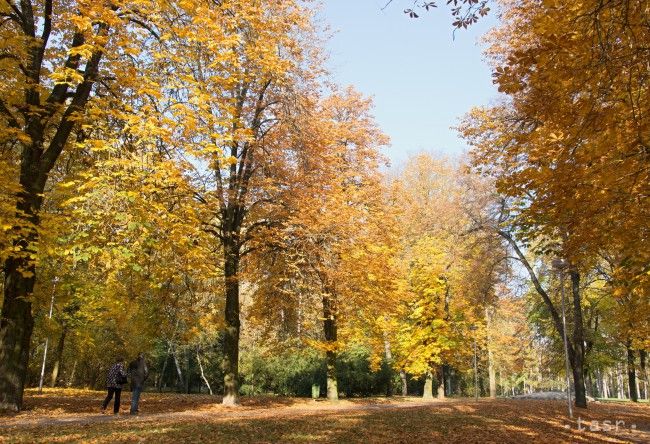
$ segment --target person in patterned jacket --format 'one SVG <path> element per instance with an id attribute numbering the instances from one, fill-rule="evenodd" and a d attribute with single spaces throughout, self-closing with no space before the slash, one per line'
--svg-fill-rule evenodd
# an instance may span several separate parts
<path id="1" fill-rule="evenodd" d="M 107 387 L 108 393 L 102 405 L 102 412 L 105 412 L 106 408 L 115 394 L 114 408 L 113 409 L 114 415 L 119 413 L 122 385 L 127 382 L 127 374 L 124 367 L 124 358 L 118 357 L 110 368 L 108 372 L 106 385 Z"/>

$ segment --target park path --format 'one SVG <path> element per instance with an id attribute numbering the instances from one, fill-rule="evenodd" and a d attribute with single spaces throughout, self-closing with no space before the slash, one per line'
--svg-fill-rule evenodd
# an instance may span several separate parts
<path id="1" fill-rule="evenodd" d="M 254 408 L 246 407 L 223 407 L 219 406 L 211 410 L 192 410 L 136 415 L 138 416 L 103 414 L 104 413 L 77 415 L 53 416 L 0 420 L 0 429 L 18 428 L 85 425 L 103 423 L 132 422 L 152 422 L 168 420 L 205 420 L 211 422 L 244 419 L 282 418 L 300 416 L 310 416 L 326 414 L 343 414 L 347 412 L 419 408 L 437 405 L 447 405 L 457 403 L 461 400 L 434 400 L 428 401 L 393 403 L 357 404 L 327 404 L 319 402 L 309 405 L 261 407 Z"/>

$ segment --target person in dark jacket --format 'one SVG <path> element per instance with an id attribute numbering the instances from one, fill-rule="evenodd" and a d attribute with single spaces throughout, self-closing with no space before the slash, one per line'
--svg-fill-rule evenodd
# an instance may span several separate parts
<path id="1" fill-rule="evenodd" d="M 144 383 L 148 376 L 148 368 L 143 353 L 140 353 L 137 359 L 133 361 L 129 364 L 129 373 L 131 381 L 131 388 L 132 392 L 130 414 L 135 415 L 139 413 L 138 407 L 140 396 L 144 387 Z"/>
<path id="2" fill-rule="evenodd" d="M 118 414 L 120 407 L 120 401 L 122 386 L 127 380 L 127 375 L 124 366 L 124 360 L 122 357 L 118 357 L 110 368 L 108 372 L 106 385 L 107 387 L 108 393 L 102 405 L 102 412 L 106 412 L 105 411 L 114 394 L 115 397 L 114 406 L 113 410 L 114 414 Z"/>

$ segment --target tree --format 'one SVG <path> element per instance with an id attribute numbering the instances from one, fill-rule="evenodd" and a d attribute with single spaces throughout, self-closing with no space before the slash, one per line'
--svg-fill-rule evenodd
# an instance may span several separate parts
<path id="1" fill-rule="evenodd" d="M 169 67 L 167 82 L 175 89 L 168 110 L 177 126 L 179 157 L 194 160 L 184 165 L 195 186 L 195 198 L 205 208 L 201 226 L 211 237 L 210 246 L 221 251 L 215 256 L 214 265 L 223 268 L 223 284 L 225 304 L 224 351 L 222 367 L 224 374 L 224 404 L 235 405 L 239 403 L 238 374 L 240 323 L 240 291 L 246 269 L 246 259 L 256 248 L 256 244 L 277 221 L 277 215 L 288 191 L 287 170 L 291 168 L 291 158 L 299 154 L 303 147 L 295 145 L 289 137 L 294 109 L 302 104 L 309 88 L 318 87 L 315 80 L 321 68 L 316 61 L 316 49 L 310 46 L 309 39 L 314 36 L 307 8 L 292 0 L 277 2 L 262 2 L 234 1 L 225 6 L 207 5 L 181 20 L 192 20 L 197 27 L 191 35 L 178 32 L 170 35 L 169 42 L 172 49 L 164 63 Z"/>
<path id="2" fill-rule="evenodd" d="M 494 66 L 494 80 L 509 99 L 493 108 L 473 111 L 461 129 L 473 146 L 476 168 L 495 178 L 497 189 L 515 204 L 519 239 L 527 244 L 536 243 L 539 252 L 559 256 L 568 262 L 573 304 L 575 361 L 574 373 L 578 406 L 586 406 L 582 385 L 583 329 L 581 311 L 581 280 L 604 248 L 614 248 L 625 260 L 625 272 L 632 286 L 643 288 L 647 285 L 647 224 L 639 222 L 648 218 L 646 204 L 648 177 L 644 159 L 648 154 L 644 133 L 648 123 L 644 109 L 648 92 L 644 50 L 638 42 L 647 39 L 648 27 L 643 23 L 648 13 L 642 5 L 623 2 L 602 3 L 588 0 L 565 5 L 558 2 L 504 2 L 503 26 L 490 37 L 491 45 L 487 52 Z M 513 235 L 505 238 L 515 248 Z M 556 39 L 568 29 L 568 38 Z M 559 332 L 559 318 L 553 314 Z"/>
<path id="3" fill-rule="evenodd" d="M 452 389 L 444 386 L 452 367 L 467 369 L 472 355 L 471 343 L 474 336 L 470 331 L 472 325 L 480 327 L 475 336 L 483 348 L 484 336 L 485 309 L 494 304 L 495 285 L 498 281 L 503 254 L 500 244 L 472 227 L 471 211 L 477 211 L 478 199 L 472 200 L 476 193 L 470 186 L 471 182 L 463 172 L 464 168 L 445 159 L 438 159 L 428 154 L 423 153 L 409 159 L 400 175 L 394 179 L 402 220 L 402 265 L 410 296 L 402 320 L 397 361 L 408 371 L 425 376 L 425 396 L 431 396 L 433 374 L 437 374 L 439 398 Z"/>
<path id="4" fill-rule="evenodd" d="M 3 267 L 5 279 L 2 317 L 0 324 L 0 409 L 20 410 L 33 323 L 32 302 L 36 272 L 35 258 L 39 241 L 40 213 L 47 190 L 48 177 L 79 126 L 91 101 L 98 100 L 106 93 L 105 84 L 129 84 L 128 73 L 120 69 L 131 63 L 126 53 L 139 54 L 139 43 L 129 37 L 134 24 L 145 23 L 142 19 L 154 5 L 146 1 L 135 2 L 129 6 L 104 2 L 72 2 L 58 3 L 47 1 L 5 1 L 0 8 L 3 24 L 0 30 L 2 57 L 0 115 L 3 155 L 10 174 L 2 176 L 14 198 L 15 208 L 3 232 L 6 237 L 2 244 L 11 247 L 11 253 L 5 254 Z"/>
<path id="5" fill-rule="evenodd" d="M 304 329 L 306 322 L 300 319 L 297 334 L 309 337 L 309 343 L 325 354 L 327 371 L 327 395 L 330 400 L 339 399 L 336 372 L 337 355 L 349 339 L 351 325 L 364 323 L 359 319 L 376 318 L 380 306 L 390 291 L 390 284 L 380 273 L 387 271 L 382 266 L 390 257 L 390 219 L 383 206 L 383 196 L 378 169 L 380 158 L 377 149 L 387 141 L 376 127 L 370 115 L 371 102 L 350 88 L 312 103 L 301 115 L 293 137 L 295 146 L 299 147 L 288 184 L 289 190 L 283 203 L 285 208 L 284 217 L 279 219 L 272 241 L 266 243 L 258 257 L 259 269 L 256 294 L 257 309 L 268 313 L 267 321 L 277 322 L 277 312 L 292 319 L 315 316 L 322 322 L 320 334 Z"/>
<path id="6" fill-rule="evenodd" d="M 480 17 L 486 16 L 490 10 L 488 0 L 446 0 L 445 4 L 451 8 L 450 12 L 454 20 L 452 26 L 457 29 L 463 28 L 465 29 L 478 21 Z M 425 0 L 414 0 L 408 2 L 410 7 L 407 7 L 403 12 L 413 19 L 419 18 L 417 11 L 420 10 L 429 11 L 437 7 L 440 2 Z M 386 9 L 394 0 L 388 0 L 382 9 Z"/>

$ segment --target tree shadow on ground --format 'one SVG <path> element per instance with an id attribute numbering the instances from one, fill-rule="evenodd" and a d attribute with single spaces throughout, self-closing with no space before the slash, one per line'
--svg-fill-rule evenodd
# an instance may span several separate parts
<path id="1" fill-rule="evenodd" d="M 629 442 L 650 442 L 650 408 L 638 406 L 613 406 L 591 405 L 589 410 L 576 412 L 582 418 L 584 430 L 578 430 L 578 422 L 565 419 L 564 404 L 560 402 L 487 400 L 476 402 L 465 402 L 396 408 L 343 410 L 293 409 L 261 409 L 246 411 L 206 411 L 204 416 L 183 418 L 175 415 L 159 417 L 154 421 L 134 421 L 126 419 L 109 423 L 20 429 L 12 430 L 12 442 L 47 442 L 54 439 L 102 442 L 137 442 L 142 440 L 161 443 L 192 442 L 256 443 L 275 442 L 304 442 L 403 443 L 419 442 L 474 443 L 567 442 L 580 443 Z M 589 421 L 624 421 L 627 427 L 615 432 L 595 431 L 589 430 Z M 637 429 L 629 429 L 633 423 Z"/>
<path id="2" fill-rule="evenodd" d="M 22 411 L 18 413 L 4 412 L 0 417 L 10 417 L 16 419 L 39 416 L 44 416 L 98 414 L 107 392 L 101 391 L 78 389 L 58 389 L 44 388 L 42 394 L 38 394 L 36 389 L 29 389 L 25 391 L 23 407 Z M 222 397 L 213 395 L 166 393 L 162 393 L 146 391 L 141 395 L 139 409 L 147 414 L 181 412 L 189 410 L 194 411 L 212 410 L 221 408 Z M 305 398 L 289 398 L 270 396 L 260 396 L 258 397 L 242 397 L 241 402 L 241 408 L 248 409 L 254 409 L 286 407 L 298 404 L 308 403 L 312 400 Z M 128 413 L 130 408 L 131 392 L 126 387 L 121 394 L 121 413 Z M 112 411 L 113 401 L 112 399 L 106 411 Z"/>

